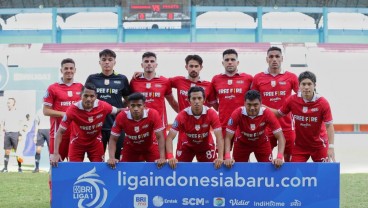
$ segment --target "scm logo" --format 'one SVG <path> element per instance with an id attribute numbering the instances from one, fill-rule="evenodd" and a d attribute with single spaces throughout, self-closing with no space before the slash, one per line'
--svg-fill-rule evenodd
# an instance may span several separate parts
<path id="1" fill-rule="evenodd" d="M 204 205 L 205 203 L 205 199 L 203 198 L 183 198 L 182 201 L 182 205 L 189 205 L 193 206 L 198 205 Z"/>

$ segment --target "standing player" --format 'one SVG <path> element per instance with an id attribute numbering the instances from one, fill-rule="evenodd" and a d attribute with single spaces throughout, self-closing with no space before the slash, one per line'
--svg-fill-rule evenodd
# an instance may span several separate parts
<path id="1" fill-rule="evenodd" d="M 186 108 L 178 114 L 170 130 L 166 140 L 166 150 L 168 162 L 171 168 L 176 168 L 177 162 L 192 162 L 195 155 L 198 162 L 214 162 L 214 164 L 216 169 L 221 167 L 223 160 L 223 140 L 221 130 L 221 125 L 216 111 L 203 105 L 205 98 L 205 94 L 204 89 L 198 86 L 194 86 L 189 89 L 188 94 L 188 98 L 191 106 Z M 176 136 L 178 132 L 183 132 L 185 135 L 185 140 L 178 142 L 176 154 L 176 158 L 173 157 L 173 140 Z M 218 158 L 216 155 L 216 149 L 210 129 L 212 128 L 215 135 L 218 152 Z"/>
<path id="2" fill-rule="evenodd" d="M 213 87 L 215 97 L 208 99 L 211 105 L 218 109 L 220 122 L 221 122 L 223 136 L 225 136 L 227 123 L 230 116 L 235 109 L 244 105 L 244 95 L 250 88 L 253 78 L 251 75 L 244 73 L 239 73 L 237 68 L 239 64 L 238 57 L 238 53 L 233 49 L 228 49 L 223 52 L 223 59 L 222 63 L 225 69 L 225 72 L 214 76 L 211 82 Z"/>
<path id="3" fill-rule="evenodd" d="M 316 80 L 315 74 L 309 71 L 305 71 L 298 76 L 300 92 L 289 97 L 278 111 L 274 110 L 277 116 L 284 116 L 291 112 L 295 121 L 295 130 L 296 136 L 291 159 L 291 162 L 306 162 L 311 157 L 314 162 L 326 162 L 335 161 L 334 146 L 334 131 L 332 115 L 329 103 L 325 98 L 315 92 Z"/>
<path id="4" fill-rule="evenodd" d="M 262 103 L 267 106 L 275 109 L 279 109 L 285 101 L 292 93 L 293 90 L 296 94 L 298 90 L 298 79 L 296 75 L 290 72 L 282 70 L 281 66 L 283 59 L 282 53 L 280 48 L 276 47 L 270 47 L 267 52 L 266 60 L 268 64 L 268 68 L 266 71 L 259 73 L 254 76 L 253 82 L 251 88 L 260 92 L 262 97 Z M 282 128 L 283 133 L 285 137 L 286 142 L 284 156 L 286 162 L 289 162 L 293 147 L 295 138 L 295 133 L 292 127 L 292 123 L 291 114 L 287 114 L 289 115 L 279 118 L 279 122 Z M 277 140 L 274 136 L 273 132 L 270 129 L 266 129 L 266 134 L 269 139 L 271 143 L 271 147 L 273 148 L 277 146 Z"/>
<path id="5" fill-rule="evenodd" d="M 62 77 L 60 81 L 49 86 L 47 90 L 46 94 L 44 98 L 44 103 L 43 112 L 45 116 L 50 116 L 50 121 L 51 125 L 50 132 L 50 154 L 52 155 L 54 152 L 54 141 L 57 130 L 65 113 L 69 106 L 76 102 L 80 100 L 80 95 L 83 85 L 74 81 L 74 75 L 76 71 L 75 64 L 73 59 L 68 58 L 61 61 L 61 69 Z M 67 158 L 70 138 L 70 129 L 63 134 L 63 139 L 59 149 L 59 153 L 62 161 Z"/>
<path id="6" fill-rule="evenodd" d="M 41 151 L 44 144 L 46 142 L 48 148 L 50 149 L 49 143 L 50 133 L 50 125 L 49 118 L 43 115 L 43 113 L 41 109 L 40 110 L 39 109 L 35 118 L 35 136 L 34 140 L 36 145 L 35 162 L 35 169 L 31 172 L 36 173 L 40 172 L 39 171 L 39 164 L 41 157 Z"/>
<path id="7" fill-rule="evenodd" d="M 128 80 L 125 75 L 119 74 L 114 71 L 114 67 L 116 63 L 116 53 L 109 49 L 105 49 L 99 53 L 99 62 L 102 72 L 100 73 L 90 75 L 87 79 L 85 83 L 92 83 L 96 86 L 97 92 L 97 98 L 106 102 L 117 108 L 123 108 L 124 104 L 122 99 L 126 100 L 127 97 L 130 93 L 130 88 Z M 111 114 L 107 115 L 107 116 L 102 129 L 102 139 L 104 150 L 106 152 L 106 147 L 109 140 L 112 126 L 115 119 L 115 116 Z M 116 159 L 120 159 L 121 150 L 124 137 L 124 133 L 123 131 L 117 142 L 117 148 L 115 154 Z"/>
<path id="8" fill-rule="evenodd" d="M 86 153 L 91 162 L 104 162 L 104 154 L 103 145 L 101 141 L 101 131 L 105 117 L 109 114 L 115 114 L 120 110 L 103 101 L 97 99 L 96 87 L 92 83 L 88 83 L 83 87 L 81 96 L 82 100 L 72 105 L 67 111 L 63 118 L 55 138 L 54 154 L 51 158 L 51 163 L 55 168 L 61 159 L 59 152 L 59 146 L 63 139 L 62 135 L 70 128 L 72 129 L 71 136 L 72 139 L 69 146 L 69 160 L 72 162 L 83 162 L 85 153 Z"/>
<path id="9" fill-rule="evenodd" d="M 178 113 L 178 103 L 174 98 L 172 92 L 170 82 L 167 78 L 156 74 L 157 62 L 156 54 L 152 52 L 145 52 L 142 56 L 142 61 L 141 66 L 144 70 L 143 74 L 139 77 L 132 79 L 130 85 L 133 92 L 139 92 L 143 94 L 146 98 L 146 105 L 148 108 L 152 108 L 158 111 L 162 121 L 166 129 L 167 123 L 167 115 L 165 102 L 165 98 L 174 110 Z"/>
<path id="10" fill-rule="evenodd" d="M 126 162 L 138 162 L 143 161 L 152 162 L 156 161 L 159 168 L 166 162 L 165 155 L 164 127 L 160 116 L 156 110 L 145 107 L 145 97 L 140 93 L 133 93 L 128 98 L 128 106 L 129 110 L 120 112 L 116 119 L 112 129 L 109 144 L 109 158 L 107 162 L 110 167 L 114 169 L 118 160 L 112 156 L 116 149 L 116 142 L 122 130 L 126 132 L 126 137 L 124 141 L 124 147 L 122 151 L 122 159 L 119 161 Z"/>
<path id="11" fill-rule="evenodd" d="M 285 146 L 285 140 L 279 123 L 272 111 L 262 106 L 260 93 L 255 90 L 250 90 L 246 93 L 244 106 L 236 109 L 232 114 L 228 122 L 227 131 L 225 139 L 225 165 L 230 168 L 234 162 L 231 158 L 230 154 L 231 146 L 231 141 L 238 128 L 239 135 L 234 142 L 233 159 L 237 162 L 248 162 L 250 155 L 253 151 L 258 162 L 271 162 L 271 160 L 277 169 L 283 164 L 283 154 Z M 278 154 L 275 160 L 272 159 L 272 152 L 271 145 L 265 132 L 265 128 L 269 128 L 277 139 L 278 143 Z"/>

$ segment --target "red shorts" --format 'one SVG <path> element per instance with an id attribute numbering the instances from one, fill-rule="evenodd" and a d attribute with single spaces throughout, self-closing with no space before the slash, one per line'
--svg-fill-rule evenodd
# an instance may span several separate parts
<path id="1" fill-rule="evenodd" d="M 85 154 L 86 152 L 88 157 L 91 162 L 104 162 L 104 151 L 103 144 L 100 138 L 96 139 L 92 142 L 87 145 L 79 144 L 75 142 L 71 142 L 69 148 L 69 154 L 68 154 L 70 163 L 71 162 L 83 162 Z"/>
<path id="2" fill-rule="evenodd" d="M 327 155 L 328 148 L 327 146 L 319 149 L 312 149 L 298 146 L 294 146 L 293 151 L 292 157 L 291 158 L 291 162 L 307 162 L 310 157 L 311 157 L 314 162 L 327 162 L 328 160 L 328 153 Z"/>
<path id="3" fill-rule="evenodd" d="M 248 162 L 251 153 L 254 152 L 254 154 L 258 162 L 271 162 L 272 160 L 272 152 L 270 142 L 254 142 L 254 144 L 251 142 L 246 143 L 238 139 L 234 142 L 233 159 L 237 162 Z"/>
<path id="4" fill-rule="evenodd" d="M 130 145 L 124 145 L 124 147 L 121 154 L 122 154 L 121 162 L 145 162 L 143 161 L 149 162 L 153 162 L 158 159 L 160 158 L 159 148 L 157 143 L 155 143 L 150 146 L 146 148 L 135 149 L 135 147 Z"/>
<path id="5" fill-rule="evenodd" d="M 289 156 L 293 155 L 292 154 L 293 149 L 296 135 L 295 136 L 295 131 L 291 131 L 293 130 L 289 131 L 283 131 L 283 134 L 285 138 L 286 144 L 285 142 L 285 146 L 284 155 L 286 155 L 285 160 L 285 161 L 289 162 L 290 160 Z M 268 135 L 269 141 L 270 139 L 271 147 L 272 149 L 277 146 L 277 142 L 278 142 L 276 138 L 273 134 L 269 134 L 271 135 Z"/>
<path id="6" fill-rule="evenodd" d="M 181 162 L 192 162 L 195 156 L 196 156 L 198 162 L 213 162 L 217 157 L 216 151 L 216 147 L 214 143 L 204 145 L 200 145 L 190 144 L 187 142 L 178 142 L 176 153 L 176 159 Z"/>
<path id="7" fill-rule="evenodd" d="M 64 134 L 61 142 L 59 148 L 59 153 L 61 157 L 61 158 L 64 162 L 64 159 L 68 157 L 69 145 L 70 139 L 70 135 L 68 134 Z M 50 150 L 50 154 L 53 154 L 54 152 L 54 138 L 50 138 L 50 147 L 49 145 Z"/>

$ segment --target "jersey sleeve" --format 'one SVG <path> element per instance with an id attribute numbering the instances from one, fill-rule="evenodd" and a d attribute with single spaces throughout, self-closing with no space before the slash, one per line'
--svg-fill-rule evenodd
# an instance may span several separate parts
<path id="1" fill-rule="evenodd" d="M 178 82 L 177 81 L 179 77 L 177 76 L 173 77 L 171 77 L 168 79 L 170 84 L 170 88 L 175 88 L 176 90 L 178 86 L 177 85 Z"/>
<path id="2" fill-rule="evenodd" d="M 283 116 L 287 115 L 291 110 L 291 107 L 290 107 L 292 100 L 294 96 L 291 96 L 287 98 L 286 101 L 285 101 L 280 109 L 278 109 L 278 112 Z"/>
<path id="3" fill-rule="evenodd" d="M 150 113 L 151 119 L 153 122 L 153 126 L 154 132 L 158 132 L 164 130 L 165 127 L 164 127 L 161 119 L 158 112 L 152 109 L 150 109 Z"/>
<path id="4" fill-rule="evenodd" d="M 44 103 L 44 105 L 51 107 L 52 107 L 55 99 L 54 95 L 55 96 L 54 90 L 52 89 L 52 85 L 48 87 L 46 91 L 43 99 Z"/>
<path id="5" fill-rule="evenodd" d="M 219 120 L 218 114 L 214 111 L 216 110 L 210 109 L 209 109 L 208 113 L 209 113 L 211 124 L 211 126 L 214 131 L 221 130 L 222 130 L 220 121 Z"/>
<path id="6" fill-rule="evenodd" d="M 60 124 L 59 128 L 61 128 L 65 130 L 68 129 L 74 119 L 75 109 L 75 108 L 73 105 L 69 107 L 66 112 L 62 119 L 61 123 Z"/>
<path id="7" fill-rule="evenodd" d="M 323 111 L 322 117 L 323 115 L 323 121 L 327 124 L 331 124 L 333 123 L 333 119 L 331 109 L 329 104 L 327 100 L 324 99 L 322 110 L 323 109 L 322 113 Z"/>
<path id="8" fill-rule="evenodd" d="M 271 110 L 267 109 L 265 109 L 265 113 L 264 111 L 266 118 L 267 116 L 268 125 L 270 129 L 273 133 L 274 134 L 280 131 L 282 131 L 282 129 L 277 118 Z"/>
<path id="9" fill-rule="evenodd" d="M 89 75 L 86 80 L 85 84 L 91 82 L 92 84 L 92 75 Z"/>
<path id="10" fill-rule="evenodd" d="M 215 83 L 215 77 L 214 77 L 211 82 L 211 84 L 209 88 L 211 89 L 211 93 L 209 95 L 207 99 L 207 101 L 209 104 L 213 104 L 217 102 L 217 95 L 214 83 Z"/>
<path id="11" fill-rule="evenodd" d="M 230 133 L 235 134 L 235 132 L 238 126 L 239 120 L 242 114 L 241 113 L 241 108 L 236 109 L 233 113 L 232 113 L 230 118 L 229 119 L 227 123 L 226 131 Z"/>
<path id="12" fill-rule="evenodd" d="M 121 81 L 123 81 L 124 89 L 122 91 L 122 96 L 126 96 L 130 95 L 132 91 L 131 92 L 131 88 L 128 80 L 126 76 L 122 75 L 123 76 L 123 80 Z"/>
<path id="13" fill-rule="evenodd" d="M 111 135 L 113 135 L 119 137 L 123 129 L 123 123 L 127 121 L 124 121 L 124 120 L 126 113 L 124 112 L 120 112 L 117 116 L 115 120 L 111 129 Z"/>
<path id="14" fill-rule="evenodd" d="M 292 88 L 295 93 L 298 93 L 299 89 L 299 84 L 298 77 L 294 74 L 292 72 L 292 83 L 291 81 L 292 85 Z"/>
<path id="15" fill-rule="evenodd" d="M 177 117 L 175 119 L 172 125 L 171 129 L 177 132 L 181 130 L 182 126 L 181 128 L 182 124 L 182 113 L 179 113 Z"/>
<path id="16" fill-rule="evenodd" d="M 165 96 L 168 95 L 172 94 L 172 91 L 171 84 L 169 80 L 170 79 L 164 78 L 166 79 L 165 84 L 166 87 Z"/>
<path id="17" fill-rule="evenodd" d="M 258 80 L 260 79 L 258 79 L 259 75 L 255 75 L 252 82 L 251 87 L 251 88 L 249 89 L 254 90 L 260 91 L 259 88 Z"/>

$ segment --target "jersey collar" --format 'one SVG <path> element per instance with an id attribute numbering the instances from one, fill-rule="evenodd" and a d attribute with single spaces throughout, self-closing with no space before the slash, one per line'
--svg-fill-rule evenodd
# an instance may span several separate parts
<path id="1" fill-rule="evenodd" d="M 88 110 L 86 110 L 84 109 L 82 104 L 82 100 L 81 100 L 74 104 L 79 108 L 77 109 L 88 111 L 90 111 L 94 108 L 98 107 L 99 103 L 99 101 L 97 98 L 94 102 L 92 109 Z"/>
<path id="2" fill-rule="evenodd" d="M 64 82 L 62 76 L 58 82 L 58 84 L 62 85 L 66 85 L 69 86 L 75 83 L 77 83 L 76 80 L 75 82 L 73 78 L 73 82 L 69 84 L 67 84 Z"/>
<path id="3" fill-rule="evenodd" d="M 263 115 L 266 108 L 265 107 L 261 107 L 257 116 L 249 116 L 247 113 L 246 108 L 247 107 L 243 106 L 240 108 L 242 109 L 241 112 L 242 114 L 249 117 L 253 119 L 254 118 L 258 116 L 262 116 Z"/>
<path id="4" fill-rule="evenodd" d="M 148 115 L 149 109 L 144 109 L 143 114 L 142 120 L 143 119 L 144 119 L 148 117 Z M 125 111 L 127 115 L 127 118 L 130 120 L 134 120 L 131 114 L 130 110 L 126 110 L 128 111 Z"/>
<path id="5" fill-rule="evenodd" d="M 184 111 L 189 115 L 193 115 L 194 117 L 192 110 L 190 106 L 184 109 Z M 200 115 L 202 115 L 207 114 L 208 108 L 207 106 L 203 105 L 203 107 L 202 114 Z"/>
<path id="6" fill-rule="evenodd" d="M 263 72 L 266 74 L 267 74 L 274 76 L 278 76 L 276 75 L 272 75 L 269 71 L 268 68 Z M 281 69 L 280 73 L 278 74 L 285 74 L 285 70 Z"/>
<path id="7" fill-rule="evenodd" d="M 301 98 L 302 98 L 305 103 L 311 102 L 315 102 L 322 96 L 320 95 L 315 92 L 311 101 L 309 101 L 303 98 L 301 94 L 301 92 L 298 92 L 297 96 Z"/>

